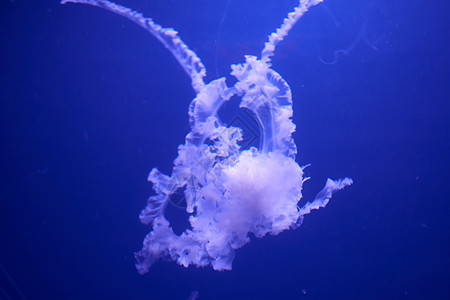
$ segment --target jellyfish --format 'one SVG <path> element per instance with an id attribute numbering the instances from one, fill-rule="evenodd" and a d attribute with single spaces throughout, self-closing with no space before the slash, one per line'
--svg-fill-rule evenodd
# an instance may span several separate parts
<path id="1" fill-rule="evenodd" d="M 335 180 L 328 179 L 324 187 L 313 200 L 300 207 L 303 183 L 310 178 L 304 176 L 305 166 L 301 167 L 296 161 L 297 148 L 292 136 L 296 126 L 292 121 L 293 114 L 291 89 L 283 77 L 271 68 L 271 58 L 275 53 L 276 46 L 287 36 L 289 31 L 306 12 L 323 0 L 300 0 L 298 5 L 286 17 L 279 28 L 269 36 L 259 57 L 247 55 L 242 63 L 231 65 L 231 75 L 237 79 L 236 83 L 228 87 L 224 76 L 205 84 L 206 69 L 198 56 L 180 38 L 173 28 L 165 28 L 139 13 L 106 0 L 63 0 L 63 4 L 68 2 L 88 4 L 106 9 L 123 16 L 138 24 L 154 36 L 172 53 L 191 79 L 192 87 L 196 94 L 189 107 L 189 120 L 191 131 L 186 135 L 185 142 L 179 146 L 171 174 L 167 175 L 154 168 L 148 176 L 155 194 L 148 199 L 147 205 L 140 214 L 140 221 L 151 226 L 151 230 L 144 239 L 142 249 L 135 253 L 137 271 L 142 274 L 146 273 L 153 264 L 161 259 L 172 260 L 183 266 L 212 267 L 215 271 L 231 270 L 236 251 L 250 241 L 250 236 L 261 238 L 267 235 L 277 235 L 285 230 L 294 229 L 301 225 L 304 217 L 312 211 L 326 206 L 333 193 L 353 183 L 351 178 Z M 242 128 L 228 125 L 221 121 L 218 113 L 224 103 L 234 97 L 240 100 L 239 107 L 251 111 L 260 128 L 259 146 L 242 149 L 240 143 L 243 139 Z M 180 191 L 184 193 L 190 227 L 180 234 L 174 232 L 164 213 L 171 196 Z"/>

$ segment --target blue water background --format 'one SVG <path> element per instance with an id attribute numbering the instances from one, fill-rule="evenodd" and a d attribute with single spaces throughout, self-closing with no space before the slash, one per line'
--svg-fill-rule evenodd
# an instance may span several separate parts
<path id="1" fill-rule="evenodd" d="M 292 88 L 299 165 L 312 164 L 305 174 L 313 178 L 306 183 L 302 203 L 313 198 L 328 178 L 352 177 L 355 184 L 336 194 L 328 206 L 307 216 L 302 227 L 276 236 L 257 239 L 237 251 L 232 271 L 216 272 L 211 269 L 184 268 L 172 262 L 157 262 L 145 276 L 139 275 L 134 266 L 133 252 L 139 250 L 149 227 L 140 223 L 137 217 L 153 190 L 145 178 L 153 166 L 169 173 L 178 148 L 189 130 L 187 111 L 194 94 L 188 77 L 168 51 L 153 37 L 130 21 L 101 9 L 80 5 L 61 5 L 56 1 L 15 0 L 0 2 L 0 128 L 1 132 L 0 231 L 0 289 L 15 299 L 20 299 L 19 292 L 27 299 L 186 299 L 196 290 L 200 299 L 450 299 L 450 198 L 448 190 L 450 179 L 450 96 L 449 1 L 387 0 L 329 0 L 308 12 L 280 45 L 273 60 L 273 69 L 280 73 Z M 242 62 L 245 54 L 258 55 L 267 37 L 298 2 L 294 0 L 195 0 L 121 0 L 120 4 L 136 9 L 164 26 L 177 28 L 183 40 L 202 58 L 208 72 L 207 81 L 230 74 L 230 64 Z M 177 231 L 182 230 L 188 219 L 181 209 L 169 205 L 167 215 Z M 334 61 L 334 50 L 351 50 Z"/>

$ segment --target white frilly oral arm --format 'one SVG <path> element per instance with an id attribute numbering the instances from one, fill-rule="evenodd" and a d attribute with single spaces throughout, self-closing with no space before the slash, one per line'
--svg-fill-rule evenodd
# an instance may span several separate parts
<path id="1" fill-rule="evenodd" d="M 289 13 L 287 17 L 284 19 L 282 24 L 277 30 L 268 36 L 268 42 L 266 42 L 261 54 L 261 61 L 268 63 L 270 61 L 270 57 L 274 55 L 277 44 L 282 41 L 289 31 L 304 14 L 309 8 L 318 4 L 324 0 L 300 0 L 299 5 L 295 7 L 294 11 Z"/>
<path id="2" fill-rule="evenodd" d="M 302 207 L 299 210 L 301 216 L 308 214 L 313 210 L 321 208 L 326 206 L 331 198 L 333 193 L 337 191 L 342 190 L 343 188 L 352 184 L 354 180 L 347 178 L 336 180 L 332 180 L 328 178 L 325 186 L 316 196 L 313 202 L 308 202 Z"/>
<path id="3" fill-rule="evenodd" d="M 93 6 L 100 7 L 125 17 L 134 22 L 149 32 L 159 40 L 173 55 L 191 78 L 192 82 L 192 86 L 197 94 L 204 86 L 203 76 L 206 76 L 206 70 L 200 59 L 180 38 L 175 30 L 171 28 L 164 28 L 158 24 L 157 24 L 150 18 L 145 18 L 142 14 L 125 7 L 106 0 L 62 0 L 61 3 L 64 4 L 69 2 L 74 3 L 88 4 Z"/>

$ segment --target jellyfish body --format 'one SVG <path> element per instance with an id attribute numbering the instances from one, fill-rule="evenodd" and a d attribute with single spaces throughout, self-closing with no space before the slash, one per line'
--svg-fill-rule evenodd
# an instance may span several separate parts
<path id="1" fill-rule="evenodd" d="M 153 185 L 155 195 L 150 197 L 140 216 L 141 223 L 152 225 L 152 231 L 145 237 L 142 250 L 134 254 L 137 260 L 136 267 L 142 275 L 160 258 L 168 258 L 186 267 L 190 265 L 203 266 L 211 265 L 215 270 L 231 270 L 236 250 L 249 242 L 249 233 L 261 239 L 267 234 L 276 235 L 283 231 L 300 226 L 304 215 L 327 204 L 333 193 L 352 183 L 352 179 L 328 180 L 324 188 L 313 201 L 299 207 L 304 182 L 303 169 L 295 160 L 297 149 L 291 134 L 296 130 L 292 118 L 292 99 L 290 87 L 278 73 L 271 69 L 270 57 L 274 55 L 276 46 L 288 33 L 291 28 L 310 7 L 318 4 L 321 0 L 301 0 L 276 31 L 270 35 L 259 60 L 256 56 L 245 56 L 245 63 L 233 65 L 231 74 L 238 80 L 233 86 L 228 87 L 223 77 L 206 84 L 202 81 L 207 72 L 197 55 L 185 45 L 174 29 L 164 28 L 138 13 L 108 1 L 100 0 L 70 0 L 62 2 L 84 3 L 105 8 L 132 20 L 158 38 L 180 63 L 192 80 L 192 85 L 197 94 L 189 108 L 189 118 L 191 130 L 187 135 L 184 144 L 180 145 L 171 176 L 163 174 L 155 168 L 150 173 L 148 179 Z M 260 127 L 260 146 L 241 150 L 242 131 L 239 127 L 227 126 L 221 122 L 218 112 L 223 104 L 234 96 L 241 97 L 240 107 L 251 111 Z M 171 196 L 179 190 L 184 192 L 191 227 L 179 235 L 174 233 L 163 213 Z"/>

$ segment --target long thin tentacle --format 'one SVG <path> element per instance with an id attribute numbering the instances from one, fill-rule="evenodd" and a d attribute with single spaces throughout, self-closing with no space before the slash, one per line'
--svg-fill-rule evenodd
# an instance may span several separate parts
<path id="1" fill-rule="evenodd" d="M 191 78 L 193 88 L 198 94 L 204 86 L 203 76 L 206 76 L 206 70 L 200 59 L 181 39 L 178 35 L 178 32 L 171 28 L 164 28 L 155 22 L 150 18 L 145 18 L 142 14 L 125 7 L 106 0 L 62 0 L 61 3 L 64 4 L 69 2 L 74 3 L 88 4 L 94 6 L 103 8 L 125 17 L 139 25 L 154 36 L 170 51 Z"/>
<path id="2" fill-rule="evenodd" d="M 300 0 L 299 5 L 295 7 L 294 11 L 289 13 L 287 17 L 284 19 L 282 24 L 277 30 L 268 36 L 268 42 L 266 42 L 261 54 L 261 61 L 266 62 L 270 62 L 270 57 L 275 54 L 275 49 L 278 43 L 284 39 L 287 35 L 289 31 L 304 14 L 310 7 L 314 6 L 323 1 L 324 0 Z"/>

